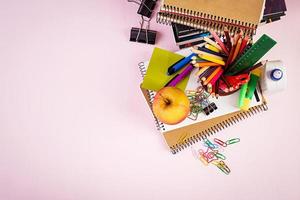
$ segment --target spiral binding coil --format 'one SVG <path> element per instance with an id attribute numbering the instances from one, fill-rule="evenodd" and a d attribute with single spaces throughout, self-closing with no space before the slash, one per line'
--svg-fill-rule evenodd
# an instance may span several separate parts
<path id="1" fill-rule="evenodd" d="M 251 35 L 255 34 L 255 32 L 257 25 L 250 23 L 240 21 L 212 15 L 195 11 L 180 8 L 175 6 L 163 5 L 157 15 L 156 19 L 158 23 L 170 25 L 172 22 L 182 24 L 189 26 L 206 31 L 212 30 L 218 33 L 218 34 L 222 34 L 225 26 L 232 34 L 237 33 L 241 28 L 246 34 Z"/>
<path id="2" fill-rule="evenodd" d="M 252 116 L 261 112 L 269 110 L 268 109 L 267 105 L 268 104 L 264 103 L 262 105 L 256 106 L 249 109 L 249 111 L 244 111 L 233 116 L 203 131 L 202 131 L 195 135 L 182 141 L 180 144 L 177 144 L 171 147 L 171 151 L 174 155 L 175 154 L 184 149 L 214 134 L 228 127 L 233 125 L 242 120 Z"/>
<path id="3" fill-rule="evenodd" d="M 139 68 L 142 78 L 144 78 L 146 74 L 146 67 L 144 62 L 141 62 L 138 64 Z M 157 130 L 161 131 L 165 131 L 165 127 L 163 123 L 161 122 L 153 115 L 155 120 L 155 125 L 156 123 Z M 147 95 L 150 100 L 150 104 L 152 104 L 153 100 L 155 96 L 155 95 L 154 91 L 150 90 L 147 90 Z"/>

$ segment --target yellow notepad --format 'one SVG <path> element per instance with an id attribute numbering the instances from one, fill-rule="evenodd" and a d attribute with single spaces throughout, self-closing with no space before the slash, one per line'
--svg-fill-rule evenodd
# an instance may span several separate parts
<path id="1" fill-rule="evenodd" d="M 142 88 L 149 90 L 157 91 L 164 87 L 176 74 L 169 76 L 167 75 L 167 71 L 169 67 L 183 58 L 184 58 L 184 56 L 165 50 L 158 48 L 154 48 L 154 49 L 144 80 L 142 84 Z M 185 90 L 185 88 L 189 79 L 189 77 L 187 77 L 179 83 L 176 87 L 182 90 Z M 181 72 L 184 69 L 180 70 L 177 74 Z"/>

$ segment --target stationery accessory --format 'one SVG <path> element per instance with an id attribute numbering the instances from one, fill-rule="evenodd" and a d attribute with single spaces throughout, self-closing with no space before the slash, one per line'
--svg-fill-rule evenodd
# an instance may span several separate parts
<path id="1" fill-rule="evenodd" d="M 261 21 L 263 23 L 268 23 L 276 21 L 281 19 L 282 16 L 285 16 L 285 11 L 286 13 L 287 9 L 286 5 L 285 0 L 265 0 L 265 6 L 264 13 L 263 17 Z"/>
<path id="2" fill-rule="evenodd" d="M 149 30 L 150 23 L 150 19 L 148 20 L 146 20 L 142 15 L 142 19 L 140 23 L 140 28 L 132 28 L 130 34 L 130 41 L 135 42 L 150 44 L 155 44 L 157 31 Z M 146 21 L 147 24 L 145 29 L 143 28 Z"/>
<path id="3" fill-rule="evenodd" d="M 224 73 L 227 75 L 234 75 L 252 66 L 268 52 L 276 43 L 273 39 L 266 35 L 264 35 L 248 50 L 229 68 L 227 72 Z"/>
<path id="4" fill-rule="evenodd" d="M 161 23 L 171 24 L 173 22 L 194 27 L 203 30 L 214 30 L 218 32 L 223 31 L 224 27 L 228 27 L 229 31 L 232 33 L 234 33 L 241 29 L 245 30 L 246 33 L 250 35 L 254 34 L 256 29 L 259 22 L 262 11 L 264 0 L 251 0 L 253 1 L 241 0 L 238 1 L 234 0 L 217 0 L 212 1 L 202 0 L 164 0 L 157 16 L 157 21 Z"/>
<path id="5" fill-rule="evenodd" d="M 167 125 L 160 122 L 154 117 L 157 126 L 160 132 L 163 133 L 165 139 L 172 153 L 174 154 L 201 140 L 226 128 L 244 119 L 264 111 L 268 109 L 266 102 L 261 92 L 259 94 L 259 101 L 252 101 L 249 111 L 240 111 L 235 102 L 238 97 L 237 93 L 224 97 L 214 100 L 214 102 L 218 109 L 208 115 L 199 114 L 198 118 L 194 120 L 188 118 L 179 124 L 175 125 Z M 151 109 L 155 92 L 151 90 L 143 89 L 141 86 L 141 89 L 148 104 Z M 186 87 L 186 90 L 194 89 L 198 78 L 194 75 L 198 72 L 194 70 L 190 76 L 189 80 Z M 139 65 L 143 78 L 148 73 L 148 69 L 149 61 L 144 63 L 140 63 Z M 191 50 L 185 49 L 185 50 L 178 52 L 182 55 L 189 55 Z M 161 59 L 164 57 L 160 57 Z"/>
<path id="6" fill-rule="evenodd" d="M 182 80 L 189 75 L 194 68 L 195 67 L 191 64 L 190 64 L 179 74 L 175 76 L 177 77 L 168 84 L 166 85 L 169 86 L 174 87 Z"/>
<path id="7" fill-rule="evenodd" d="M 190 62 L 191 62 L 192 58 L 193 57 L 197 55 L 194 53 L 193 53 L 183 59 L 179 61 L 173 65 L 172 65 L 168 68 L 167 73 L 168 75 L 172 75 L 180 70 L 186 65 Z"/>
<path id="8" fill-rule="evenodd" d="M 176 73 L 172 73 L 174 74 L 170 76 L 167 75 L 168 68 L 179 63 L 182 63 L 180 62 L 186 58 L 182 55 L 178 54 L 165 50 L 158 48 L 154 48 L 147 70 L 144 80 L 142 84 L 142 87 L 149 90 L 157 91 L 164 87 L 175 75 L 176 77 Z M 185 79 L 180 82 L 177 86 L 179 89 L 184 90 L 187 84 L 189 78 L 187 76 Z M 180 69 L 177 73 L 181 73 Z M 180 65 L 183 69 L 184 66 Z"/>
<path id="9" fill-rule="evenodd" d="M 267 94 L 273 94 L 277 92 L 283 91 L 287 86 L 287 74 L 286 69 L 282 61 L 278 60 L 274 60 L 276 61 L 269 61 L 265 63 L 265 67 L 263 69 L 262 78 L 261 83 L 262 81 L 262 90 Z"/>
<path id="10" fill-rule="evenodd" d="M 250 76 L 250 80 L 247 85 L 247 89 L 246 93 L 244 97 L 244 99 L 242 99 L 243 103 L 241 107 L 239 107 L 243 110 L 248 110 L 250 106 L 251 101 L 254 94 L 254 92 L 257 86 L 259 79 L 261 75 L 261 69 L 257 69 L 253 71 L 252 71 Z"/>

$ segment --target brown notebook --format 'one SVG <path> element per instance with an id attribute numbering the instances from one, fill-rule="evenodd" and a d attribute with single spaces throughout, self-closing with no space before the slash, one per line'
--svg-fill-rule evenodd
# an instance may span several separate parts
<path id="1" fill-rule="evenodd" d="M 255 103 L 255 106 L 251 107 L 249 111 L 236 111 L 227 113 L 220 116 L 185 125 L 181 123 L 174 128 L 171 128 L 164 124 L 160 122 L 154 117 L 158 130 L 162 133 L 172 153 L 175 154 L 180 151 L 189 146 L 205 138 L 230 126 L 244 119 L 264 111 L 268 109 L 265 98 L 263 96 L 259 88 L 260 94 L 260 101 Z M 155 95 L 155 92 L 141 88 L 143 94 L 151 110 L 152 110 L 152 101 Z M 143 77 L 146 73 L 147 63 L 140 63 L 139 67 Z"/>
<path id="2" fill-rule="evenodd" d="M 158 22 L 167 23 L 173 22 L 186 25 L 192 26 L 196 28 L 207 30 L 223 31 L 224 27 L 228 27 L 231 32 L 235 32 L 241 28 L 248 34 L 254 34 L 262 15 L 264 0 L 194 0 L 164 0 L 162 4 L 157 18 Z"/>

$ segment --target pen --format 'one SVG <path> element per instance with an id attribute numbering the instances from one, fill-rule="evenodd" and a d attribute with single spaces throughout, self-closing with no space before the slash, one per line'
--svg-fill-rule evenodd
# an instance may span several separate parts
<path id="1" fill-rule="evenodd" d="M 178 83 L 191 73 L 191 72 L 194 68 L 195 67 L 191 64 L 190 64 L 177 76 L 175 76 L 177 77 L 173 79 L 167 86 L 175 87 Z"/>
<path id="2" fill-rule="evenodd" d="M 175 73 L 181 69 L 187 64 L 191 61 L 192 57 L 196 56 L 198 54 L 193 53 L 192 54 L 187 57 L 186 57 L 173 65 L 168 68 L 167 74 L 170 75 L 174 74 Z"/>

